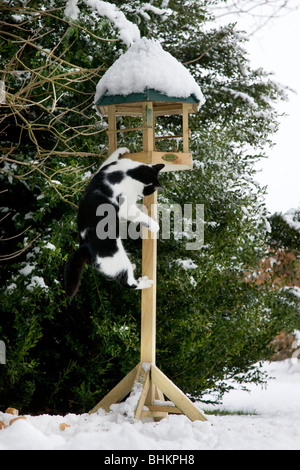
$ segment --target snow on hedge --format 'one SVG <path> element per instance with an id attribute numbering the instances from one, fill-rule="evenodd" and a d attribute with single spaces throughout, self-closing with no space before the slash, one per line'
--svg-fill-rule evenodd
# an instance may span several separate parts
<path id="1" fill-rule="evenodd" d="M 115 26 L 119 31 L 119 38 L 129 47 L 132 43 L 140 38 L 140 33 L 139 28 L 135 24 L 131 22 L 125 17 L 124 13 L 119 10 L 115 5 L 105 1 L 97 0 L 84 0 L 86 4 L 103 17 L 107 17 Z M 76 21 L 80 12 L 78 6 L 78 0 L 68 0 L 67 5 L 64 12 L 66 16 Z"/>
<path id="2" fill-rule="evenodd" d="M 300 208 L 296 209 L 292 208 L 284 214 L 283 213 L 283 218 L 288 225 L 292 228 L 298 231 L 300 231 Z"/>

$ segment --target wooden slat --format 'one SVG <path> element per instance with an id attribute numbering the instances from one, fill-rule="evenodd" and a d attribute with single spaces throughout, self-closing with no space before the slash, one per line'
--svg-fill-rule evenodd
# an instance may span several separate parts
<path id="1" fill-rule="evenodd" d="M 183 103 L 182 127 L 183 133 L 183 151 L 184 153 L 188 153 L 189 151 L 189 104 L 187 103 Z"/>
<path id="2" fill-rule="evenodd" d="M 175 135 L 159 136 L 155 137 L 155 140 L 170 140 L 174 139 L 183 138 L 183 135 L 181 134 L 179 135 Z"/>
<path id="3" fill-rule="evenodd" d="M 173 103 L 175 104 L 169 103 L 164 104 L 160 103 L 155 103 L 154 106 L 155 117 L 160 117 L 174 115 L 178 115 L 182 114 L 182 104 L 180 103 Z"/>
<path id="4" fill-rule="evenodd" d="M 143 227 L 142 260 L 142 276 L 146 276 L 154 282 L 150 288 L 142 290 L 141 336 L 141 363 L 145 362 L 155 364 L 156 334 L 156 272 L 157 250 L 157 236 Z M 148 155 L 152 155 L 154 148 L 155 127 L 152 102 L 145 102 L 143 105 L 143 146 L 144 152 Z M 146 206 L 149 217 L 157 218 L 157 194 L 156 192 L 151 195 L 144 198 L 144 206 Z"/>
<path id="5" fill-rule="evenodd" d="M 154 151 L 150 152 L 144 151 L 145 152 L 131 153 L 125 157 L 139 162 L 147 164 L 156 164 L 161 163 L 165 164 L 165 168 L 162 170 L 163 172 L 174 171 L 183 169 L 187 170 L 188 169 L 192 169 L 193 165 L 192 157 L 191 153 L 171 152 L 160 152 Z M 177 160 L 173 162 L 169 162 L 163 159 L 164 156 L 171 154 L 177 156 Z"/>
<path id="6" fill-rule="evenodd" d="M 170 171 L 168 167 L 174 167 L 182 165 L 186 165 L 190 168 L 192 168 L 192 157 L 191 153 L 187 152 L 188 153 L 176 152 L 153 152 L 152 155 L 152 161 L 151 163 L 155 164 L 159 163 L 163 163 L 166 165 L 163 171 Z M 177 157 L 177 160 L 170 162 L 169 162 L 163 158 L 168 155 L 173 155 Z"/>
<path id="7" fill-rule="evenodd" d="M 182 411 L 178 408 L 175 406 L 171 406 L 153 405 L 146 405 L 150 412 L 161 412 L 175 414 L 182 414 Z"/>
<path id="8" fill-rule="evenodd" d="M 109 155 L 111 155 L 117 148 L 117 144 L 116 123 L 116 110 L 115 106 L 110 106 L 108 110 L 108 127 L 109 131 L 108 135 L 109 139 Z"/>
<path id="9" fill-rule="evenodd" d="M 135 419 L 140 419 L 148 392 L 149 391 L 150 383 L 150 371 L 148 371 L 143 373 L 138 380 L 143 385 L 143 389 L 140 397 L 138 403 L 137 407 L 135 411 Z"/>
<path id="10" fill-rule="evenodd" d="M 142 304 L 141 327 L 141 362 L 146 362 L 155 364 L 156 334 L 156 264 L 157 242 L 157 235 L 149 232 L 147 234 L 147 238 L 143 237 L 142 258 L 142 275 L 147 277 L 153 281 L 153 284 L 150 288 L 142 290 Z M 157 208 L 157 192 L 146 198 L 144 198 L 144 205 L 147 207 L 149 215 L 151 214 L 151 207 L 153 204 L 156 212 Z M 147 230 L 143 227 L 143 231 L 144 235 Z"/>
<path id="11" fill-rule="evenodd" d="M 107 116 L 111 106 L 116 106 L 116 116 L 142 116 L 143 112 L 142 107 L 142 102 L 135 102 L 133 103 L 121 104 L 98 106 L 97 107 L 99 111 L 102 115 Z M 178 115 L 182 114 L 182 103 L 178 102 L 178 103 L 165 102 L 167 103 L 159 102 L 153 102 L 153 107 L 155 116 L 161 116 Z M 184 103 L 187 105 L 189 113 L 198 113 L 198 107 L 197 103 Z"/>
<path id="12" fill-rule="evenodd" d="M 158 421 L 167 417 L 168 415 L 168 413 L 153 411 L 149 411 L 143 410 L 141 416 L 141 418 L 150 417 L 150 418 L 154 418 L 154 421 Z"/>
<path id="13" fill-rule="evenodd" d="M 125 396 L 129 394 L 133 386 L 138 371 L 139 365 L 138 365 L 128 373 L 109 393 L 89 412 L 91 414 L 97 412 L 101 408 L 108 412 L 110 410 L 110 406 L 121 401 Z"/>
<path id="14" fill-rule="evenodd" d="M 131 153 L 126 157 L 131 159 L 134 161 L 136 161 L 147 164 L 151 164 L 151 152 L 140 152 L 136 153 Z"/>
<path id="15" fill-rule="evenodd" d="M 200 420 L 201 421 L 207 421 L 207 420 L 186 395 L 165 375 L 154 365 L 151 368 L 151 374 L 152 380 L 163 393 L 167 397 L 192 421 Z"/>

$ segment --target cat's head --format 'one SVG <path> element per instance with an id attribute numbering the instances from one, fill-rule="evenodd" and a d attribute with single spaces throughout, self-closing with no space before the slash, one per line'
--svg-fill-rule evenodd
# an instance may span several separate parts
<path id="1" fill-rule="evenodd" d="M 158 176 L 159 172 L 166 166 L 163 164 L 156 164 L 152 165 L 143 165 L 146 167 L 145 176 L 145 185 L 143 191 L 143 195 L 146 196 L 153 194 L 156 191 L 160 191 L 164 192 L 164 188 L 163 187 L 160 183 L 158 179 Z"/>
<path id="2" fill-rule="evenodd" d="M 148 196 L 152 194 L 157 190 L 165 191 L 164 189 L 158 180 L 158 173 L 166 166 L 163 164 L 155 164 L 153 165 L 141 164 L 127 171 L 127 175 L 140 182 L 143 186 L 142 191 L 140 194 L 142 196 Z"/>

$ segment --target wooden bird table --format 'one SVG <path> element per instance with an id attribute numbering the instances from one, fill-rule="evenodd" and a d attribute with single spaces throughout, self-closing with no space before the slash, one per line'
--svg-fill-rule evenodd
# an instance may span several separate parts
<path id="1" fill-rule="evenodd" d="M 142 251 L 142 275 L 154 280 L 151 288 L 142 290 L 141 335 L 141 348 L 140 363 L 123 378 L 89 413 L 95 413 L 101 408 L 108 412 L 112 404 L 119 403 L 128 395 L 135 392 L 139 383 L 139 399 L 134 414 L 135 418 L 152 417 L 156 419 L 162 419 L 170 413 L 184 414 L 191 420 L 207 421 L 205 417 L 188 397 L 156 366 L 156 308 L 157 274 L 156 270 L 157 258 L 157 235 L 150 232 L 144 227 L 144 231 Z M 153 108 L 153 103 L 146 101 L 143 105 L 143 153 L 148 156 L 155 152 L 155 126 Z M 116 127 L 115 123 L 116 115 L 116 108 L 112 106 L 109 111 L 109 149 L 111 154 L 117 148 Z M 143 199 L 149 215 L 157 220 L 157 192 Z M 184 150 L 188 153 L 188 136 L 184 141 L 185 146 Z M 184 135 L 188 133 L 188 125 L 185 117 L 185 123 Z M 164 401 L 166 396 L 169 401 Z"/>

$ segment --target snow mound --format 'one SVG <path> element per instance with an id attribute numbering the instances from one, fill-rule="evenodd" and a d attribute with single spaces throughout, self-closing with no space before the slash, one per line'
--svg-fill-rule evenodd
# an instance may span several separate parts
<path id="1" fill-rule="evenodd" d="M 208 422 L 191 422 L 186 416 L 172 415 L 158 423 L 146 418 L 144 422 L 132 420 L 131 409 L 134 404 L 129 401 L 113 406 L 108 414 L 101 410 L 93 414 L 57 416 L 46 415 L 21 417 L 10 424 L 13 416 L 7 413 L 0 413 L 0 450 L 101 450 L 112 457 L 111 451 L 120 450 L 128 451 L 155 450 L 172 450 L 176 452 L 183 450 L 197 451 L 202 450 L 300 450 L 300 411 L 299 407 L 300 385 L 300 360 L 295 358 L 275 363 L 264 363 L 262 367 L 271 377 L 266 388 L 248 384 L 249 391 L 232 390 L 225 395 L 223 403 L 216 408 L 232 413 L 241 412 L 256 414 L 240 414 L 208 415 Z M 148 454 L 143 452 L 140 458 L 146 460 Z M 205 405 L 207 411 L 215 407 L 211 405 Z"/>
<path id="2" fill-rule="evenodd" d="M 95 100 L 95 104 L 102 95 L 119 95 L 126 96 L 133 93 L 143 93 L 147 89 L 153 89 L 169 97 L 182 98 L 187 98 L 194 95 L 199 102 L 200 107 L 204 102 L 204 98 L 200 88 L 188 70 L 175 58 L 169 53 L 164 50 L 158 41 L 143 37 L 135 42 L 107 71 L 99 81 L 96 89 Z"/>

